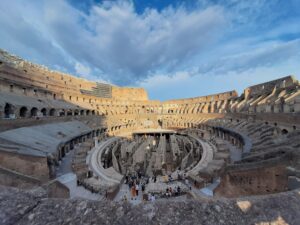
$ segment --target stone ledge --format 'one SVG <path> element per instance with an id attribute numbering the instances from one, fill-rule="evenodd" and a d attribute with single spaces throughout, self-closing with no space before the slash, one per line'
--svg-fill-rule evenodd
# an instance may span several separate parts
<path id="1" fill-rule="evenodd" d="M 30 192 L 21 191 L 17 189 L 0 186 L 0 221 L 4 224 L 66 224 L 160 224 L 259 224 L 267 223 L 278 224 L 298 224 L 300 216 L 300 189 L 284 193 L 261 196 L 256 196 L 234 199 L 227 199 L 223 198 L 212 200 L 158 200 L 153 203 L 147 203 L 134 206 L 124 203 L 119 203 L 107 201 L 100 201 L 53 199 L 45 198 L 45 193 L 40 188 Z"/>

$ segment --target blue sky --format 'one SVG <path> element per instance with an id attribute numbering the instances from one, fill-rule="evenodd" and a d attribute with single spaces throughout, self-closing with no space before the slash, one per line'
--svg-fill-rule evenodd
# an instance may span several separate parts
<path id="1" fill-rule="evenodd" d="M 133 0 L 129 1 L 63 0 L 0 0 L 0 47 L 33 62 L 47 66 L 52 69 L 62 71 L 92 80 L 114 84 L 120 86 L 141 86 L 147 90 L 150 98 L 162 100 L 206 95 L 235 89 L 240 93 L 248 86 L 292 74 L 300 79 L 300 1 L 296 0 L 189 0 L 184 1 L 174 0 Z"/>

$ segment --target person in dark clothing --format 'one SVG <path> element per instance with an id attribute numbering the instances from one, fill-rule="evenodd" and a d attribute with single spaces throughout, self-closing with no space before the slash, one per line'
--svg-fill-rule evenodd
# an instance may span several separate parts
<path id="1" fill-rule="evenodd" d="M 178 195 L 180 195 L 181 189 L 179 185 L 177 188 Z"/>

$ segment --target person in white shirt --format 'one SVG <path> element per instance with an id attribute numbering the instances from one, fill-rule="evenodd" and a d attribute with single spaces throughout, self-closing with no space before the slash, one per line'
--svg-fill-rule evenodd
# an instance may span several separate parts
<path id="1" fill-rule="evenodd" d="M 136 191 L 136 196 L 138 196 L 139 189 L 139 185 L 137 183 L 135 187 Z"/>
<path id="2" fill-rule="evenodd" d="M 155 201 L 155 197 L 154 194 L 152 194 L 151 199 L 152 203 L 153 202 Z"/>

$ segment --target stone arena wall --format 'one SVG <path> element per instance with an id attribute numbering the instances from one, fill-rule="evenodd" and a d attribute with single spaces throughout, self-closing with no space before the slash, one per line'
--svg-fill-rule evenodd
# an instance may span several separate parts
<path id="1" fill-rule="evenodd" d="M 221 179 L 221 184 L 216 188 L 215 193 L 216 196 L 233 197 L 262 194 L 267 194 L 286 191 L 288 186 L 288 178 L 286 170 L 286 164 L 284 163 L 274 165 L 264 165 L 258 166 L 254 168 L 244 169 L 234 169 L 225 174 Z"/>
<path id="2" fill-rule="evenodd" d="M 47 192 L 47 197 L 52 198 L 69 198 L 70 196 L 70 190 L 63 184 L 58 181 L 55 180 L 55 181 L 50 182 L 45 185 L 44 186 Z"/>
<path id="3" fill-rule="evenodd" d="M 4 51 L 0 51 L 0 79 L 4 81 L 10 81 L 10 84 L 5 88 L 10 90 L 13 88 L 15 93 L 21 93 L 25 91 L 22 89 L 14 88 L 13 85 L 21 85 L 26 88 L 26 92 L 30 93 L 30 88 L 35 89 L 35 94 L 40 91 L 47 95 L 50 93 L 56 93 L 58 98 L 68 99 L 69 96 L 76 97 L 83 96 L 87 99 L 92 96 L 84 95 L 82 94 L 82 90 L 91 91 L 96 87 L 96 82 L 90 81 L 67 74 L 49 70 L 45 67 L 40 66 L 23 60 L 17 57 L 10 55 Z M 141 88 L 125 88 L 112 86 L 112 98 L 126 100 L 136 100 L 141 101 L 148 100 L 147 92 Z M 6 87 L 1 86 L 2 89 Z"/>
<path id="4" fill-rule="evenodd" d="M 58 143 L 57 149 L 53 149 L 51 157 L 37 157 L 5 151 L 0 151 L 0 165 L 7 169 L 36 178 L 44 182 L 48 181 L 50 175 L 55 173 L 55 166 L 59 165 L 59 161 L 72 149 L 74 145 L 96 137 L 106 138 L 108 136 L 126 136 L 137 130 L 169 128 L 178 130 L 186 128 L 204 129 L 206 136 L 213 137 L 229 129 L 216 129 L 217 126 L 227 123 L 231 126 L 241 123 L 256 123 L 260 125 L 267 125 L 274 129 L 273 133 L 282 138 L 278 129 L 285 133 L 292 132 L 298 132 L 300 128 L 300 92 L 299 83 L 293 76 L 289 76 L 265 83 L 247 87 L 240 96 L 235 90 L 199 97 L 163 101 L 149 100 L 146 91 L 142 88 L 119 87 L 107 84 L 100 84 L 55 71 L 51 71 L 44 67 L 30 63 L 0 50 L 0 132 L 12 130 L 18 133 L 15 129 L 23 127 L 31 127 L 50 124 L 79 121 L 89 128 L 88 132 L 71 135 L 77 127 L 69 128 L 70 138 L 62 131 L 43 136 Z M 262 194 L 283 191 L 287 184 L 286 172 L 284 166 L 270 165 L 264 165 L 253 168 L 247 168 L 247 163 L 277 156 L 277 152 L 264 157 L 254 155 L 249 161 L 243 161 L 243 170 L 237 166 L 222 177 L 222 182 L 216 191 L 216 194 L 230 197 L 257 193 Z M 245 144 L 244 135 L 238 132 L 224 132 L 224 141 L 242 150 Z M 204 124 L 216 122 L 220 123 L 205 128 Z M 22 142 L 17 143 L 4 143 L 10 145 L 15 145 L 23 146 Z M 105 89 L 106 98 L 101 95 L 101 87 Z M 31 148 L 38 148 L 38 144 L 33 141 Z M 39 148 L 38 150 L 45 153 L 47 149 Z M 230 187 L 231 192 L 226 192 L 225 187 Z M 285 154 L 287 149 L 278 149 Z M 260 137 L 256 136 L 253 142 Z M 265 151 L 263 147 L 258 150 Z M 272 142 L 268 139 L 268 143 Z"/>
<path id="5" fill-rule="evenodd" d="M 40 180 L 34 178 L 8 169 L 0 167 L 0 185 L 15 187 L 16 187 L 24 189 L 28 189 L 41 185 L 41 184 Z"/>
<path id="6" fill-rule="evenodd" d="M 44 182 L 48 180 L 49 180 L 49 170 L 47 164 L 47 158 L 45 157 L 39 157 L 27 155 L 24 155 L 16 153 L 1 151 L 0 152 L 0 165 L 3 167 L 16 172 L 30 176 Z"/>

